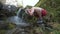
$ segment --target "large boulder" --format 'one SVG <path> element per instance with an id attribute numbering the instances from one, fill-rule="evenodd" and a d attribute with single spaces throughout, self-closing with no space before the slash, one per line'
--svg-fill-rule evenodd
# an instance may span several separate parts
<path id="1" fill-rule="evenodd" d="M 0 4 L 0 18 L 10 17 L 11 16 L 15 16 L 16 15 L 17 7 L 16 7 L 12 5 L 5 5 L 1 3 Z"/>

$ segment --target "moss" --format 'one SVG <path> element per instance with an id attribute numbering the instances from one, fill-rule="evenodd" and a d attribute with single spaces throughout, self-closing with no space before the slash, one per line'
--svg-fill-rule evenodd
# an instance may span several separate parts
<path id="1" fill-rule="evenodd" d="M 12 29 L 15 28 L 15 25 L 11 23 L 9 23 L 8 29 Z"/>
<path id="2" fill-rule="evenodd" d="M 6 30 L 0 30 L 0 34 L 5 34 Z"/>

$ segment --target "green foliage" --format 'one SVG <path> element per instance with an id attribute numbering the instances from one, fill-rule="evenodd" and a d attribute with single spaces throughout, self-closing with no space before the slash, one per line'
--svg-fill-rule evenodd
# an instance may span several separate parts
<path id="1" fill-rule="evenodd" d="M 8 29 L 12 29 L 15 28 L 15 24 L 11 23 L 10 24 L 9 22 Z"/>
<path id="2" fill-rule="evenodd" d="M 39 0 L 39 1 L 35 6 L 41 7 L 47 10 L 47 15 L 44 19 L 46 20 L 44 21 L 49 21 L 47 20 L 54 22 L 60 22 L 60 3 L 59 5 L 60 1 L 58 0 Z M 20 16 L 23 16 L 23 19 L 28 22 L 31 23 L 36 23 L 37 19 L 36 17 L 30 16 L 26 14 L 26 13 L 22 11 L 20 14 L 23 14 Z M 30 7 L 31 9 L 31 6 L 28 6 L 25 8 Z"/>
<path id="3" fill-rule="evenodd" d="M 25 13 L 23 17 L 25 17 L 23 19 L 29 23 L 36 23 L 37 19 L 36 17 L 30 16 Z"/>
<path id="4" fill-rule="evenodd" d="M 0 30 L 0 34 L 5 34 L 6 30 Z"/>
<path id="5" fill-rule="evenodd" d="M 59 16 L 60 18 L 60 0 L 47 0 L 44 2 L 45 1 L 40 1 L 34 6 L 38 6 L 43 8 L 47 10 L 48 14 L 47 17 L 49 17 L 49 15 L 52 15 L 52 22 L 53 20 L 59 22 L 60 22 L 59 19 L 60 21 Z M 40 6 L 40 3 L 39 2 L 43 2 Z"/>
<path id="6" fill-rule="evenodd" d="M 53 33 L 54 34 L 60 34 L 60 31 L 58 31 L 54 30 Z"/>
<path id="7" fill-rule="evenodd" d="M 44 17 L 45 21 L 48 21 L 49 20 L 50 21 L 51 20 L 52 22 L 57 22 L 59 24 L 53 23 L 52 26 L 54 24 L 57 24 L 53 26 L 53 31 L 52 32 L 49 32 L 47 31 L 45 32 L 46 34 L 60 34 L 60 24 L 59 23 L 60 23 L 60 0 L 41 0 L 34 6 L 41 7 L 47 10 L 48 13 L 46 17 Z M 26 19 L 27 21 L 32 23 L 37 21 L 37 18 L 34 17 L 30 18 L 30 16 L 28 17 L 27 15 Z M 29 19 L 30 18 L 30 19 Z"/>
<path id="8" fill-rule="evenodd" d="M 45 21 L 49 21 L 47 20 L 51 21 L 50 20 L 53 22 L 57 22 L 58 24 L 54 23 L 55 24 L 57 24 L 53 26 L 54 31 L 53 29 L 52 33 L 48 31 L 44 32 L 47 34 L 49 33 L 50 34 L 50 33 L 53 34 L 60 34 L 60 24 L 59 25 L 60 22 L 60 0 L 42 0 L 40 1 L 34 6 L 41 7 L 47 10 L 48 13 L 46 17 L 44 17 Z M 25 13 L 23 13 L 24 15 L 23 14 L 23 19 L 29 23 L 36 23 L 37 19 L 38 18 L 30 16 Z M 52 25 L 53 25 L 53 24 L 52 23 Z M 58 23 L 58 22 L 59 22 L 59 23 Z"/>

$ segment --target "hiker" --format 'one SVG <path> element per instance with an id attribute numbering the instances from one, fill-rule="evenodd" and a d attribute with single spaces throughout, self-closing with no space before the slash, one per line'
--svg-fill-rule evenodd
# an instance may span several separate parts
<path id="1" fill-rule="evenodd" d="M 36 16 L 38 18 L 37 23 L 37 24 L 41 25 L 39 24 L 44 24 L 43 21 L 43 17 L 47 15 L 47 11 L 45 9 L 38 7 L 31 7 L 33 8 L 28 8 L 24 11 L 31 16 Z"/>

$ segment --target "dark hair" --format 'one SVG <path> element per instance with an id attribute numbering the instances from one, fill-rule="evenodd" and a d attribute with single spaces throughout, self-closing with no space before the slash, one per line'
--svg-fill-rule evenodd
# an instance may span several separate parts
<path id="1" fill-rule="evenodd" d="M 27 9 L 27 8 L 30 9 L 33 7 L 28 5 L 24 8 Z"/>

